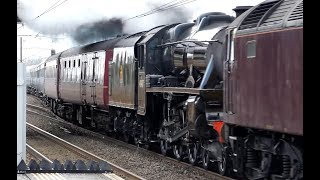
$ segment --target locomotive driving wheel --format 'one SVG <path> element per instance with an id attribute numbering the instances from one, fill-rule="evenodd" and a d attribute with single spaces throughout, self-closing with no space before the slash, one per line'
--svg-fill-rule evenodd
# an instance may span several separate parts
<path id="1" fill-rule="evenodd" d="M 188 147 L 188 153 L 189 163 L 192 165 L 196 165 L 196 164 L 198 161 L 197 157 L 198 155 L 198 147 L 196 143 L 192 143 L 194 144 L 190 144 Z"/>
<path id="2" fill-rule="evenodd" d="M 163 140 L 160 141 L 160 146 L 161 152 L 163 155 L 167 155 L 168 151 L 168 145 L 167 141 Z"/>
<path id="3" fill-rule="evenodd" d="M 221 175 L 225 175 L 226 171 L 227 162 L 226 159 L 226 155 L 224 151 L 222 154 L 222 159 L 221 161 L 217 161 L 215 169 L 216 173 L 217 172 Z"/>
<path id="4" fill-rule="evenodd" d="M 179 109 L 177 114 L 179 123 L 178 123 L 176 128 L 175 126 L 175 134 L 180 132 L 183 127 L 183 126 L 185 122 L 185 114 L 183 110 L 184 109 Z M 180 161 L 181 159 L 182 161 L 182 158 L 184 151 L 183 145 L 182 145 L 178 143 L 176 143 L 173 147 L 173 154 L 176 159 Z"/>
<path id="5" fill-rule="evenodd" d="M 173 153 L 176 159 L 180 161 L 182 159 L 183 151 L 183 146 L 178 144 L 177 144 L 173 146 Z"/>
<path id="6" fill-rule="evenodd" d="M 202 155 L 202 165 L 204 169 L 208 170 L 210 162 L 209 155 L 209 154 L 208 150 L 204 149 L 203 148 Z"/>

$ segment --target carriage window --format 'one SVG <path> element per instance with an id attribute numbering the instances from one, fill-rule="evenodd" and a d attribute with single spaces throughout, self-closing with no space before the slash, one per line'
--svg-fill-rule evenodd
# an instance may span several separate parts
<path id="1" fill-rule="evenodd" d="M 92 64 L 92 81 L 94 81 L 95 77 L 95 72 L 96 74 L 95 69 L 95 63 L 97 62 L 93 61 Z"/>
<path id="2" fill-rule="evenodd" d="M 78 59 L 78 67 L 80 67 L 80 59 Z"/>
<path id="3" fill-rule="evenodd" d="M 127 81 L 126 82 L 127 76 L 127 72 L 126 74 L 127 70 L 127 56 L 126 51 L 124 57 L 123 62 L 123 66 L 122 73 L 124 86 L 125 86 Z"/>
<path id="4" fill-rule="evenodd" d="M 66 69 L 67 64 L 66 60 L 65 62 L 64 60 L 64 66 Z"/>
<path id="5" fill-rule="evenodd" d="M 112 79 L 113 75 L 112 77 L 113 71 L 114 70 L 112 64 L 113 63 L 109 63 L 110 70 L 109 73 L 109 96 L 113 95 L 112 94 L 112 87 L 113 77 Z"/>
<path id="6" fill-rule="evenodd" d="M 71 66 L 71 61 L 69 59 L 69 69 Z"/>
<path id="7" fill-rule="evenodd" d="M 73 67 L 75 67 L 76 63 L 75 59 L 73 62 Z"/>
<path id="8" fill-rule="evenodd" d="M 119 73 L 119 69 L 121 69 L 117 67 L 119 62 L 119 54 L 117 54 L 116 57 L 114 71 L 115 80 L 118 81 L 119 81 L 119 76 L 117 74 Z"/>
<path id="9" fill-rule="evenodd" d="M 252 58 L 256 57 L 256 41 L 254 40 L 252 41 L 248 41 L 247 44 L 247 58 Z"/>
<path id="10" fill-rule="evenodd" d="M 87 80 L 87 74 L 86 65 L 83 66 L 84 68 L 83 72 L 84 71 L 83 79 L 86 80 Z M 86 63 L 85 61 L 84 63 Z"/>
<path id="11" fill-rule="evenodd" d="M 123 63 L 124 65 L 123 60 L 123 55 L 121 54 L 119 62 L 120 66 L 119 64 L 119 78 L 121 85 L 123 82 Z"/>

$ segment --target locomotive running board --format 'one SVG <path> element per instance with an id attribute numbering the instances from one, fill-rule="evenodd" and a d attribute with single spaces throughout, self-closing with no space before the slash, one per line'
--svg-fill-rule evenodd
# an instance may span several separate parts
<path id="1" fill-rule="evenodd" d="M 149 87 L 151 88 L 146 88 L 146 92 L 149 93 L 169 93 L 186 94 L 195 95 L 199 95 L 205 98 L 205 100 L 209 101 L 210 100 L 221 101 L 222 103 L 223 97 L 223 93 L 222 89 L 203 89 L 195 88 L 177 87 Z"/>
<path id="2" fill-rule="evenodd" d="M 200 95 L 202 93 L 206 93 L 208 92 L 213 93 L 218 92 L 222 92 L 221 89 L 203 89 L 195 88 L 177 87 L 148 87 L 150 88 L 146 88 L 146 92 L 163 92 L 180 93 L 185 93 L 189 94 Z"/>

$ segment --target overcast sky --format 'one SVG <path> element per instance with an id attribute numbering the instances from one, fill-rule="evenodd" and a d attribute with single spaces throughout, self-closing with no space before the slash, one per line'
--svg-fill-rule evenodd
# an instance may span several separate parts
<path id="1" fill-rule="evenodd" d="M 144 17 L 127 20 L 126 19 L 145 13 L 167 3 L 177 3 L 183 2 L 180 0 L 174 1 L 170 0 L 82 0 L 18 0 L 18 5 L 17 9 L 19 17 L 24 21 L 24 26 L 17 24 L 17 59 L 20 60 L 20 36 L 23 40 L 22 58 L 25 61 L 32 59 L 50 56 L 50 49 L 54 49 L 58 52 L 65 50 L 73 46 L 80 45 L 69 35 L 74 35 L 78 27 L 84 24 L 100 21 L 106 21 L 112 18 L 117 18 L 122 20 L 123 24 L 121 24 L 122 33 L 133 33 L 149 29 L 156 26 L 173 22 L 190 22 L 202 13 L 216 11 L 225 13 L 229 15 L 236 16 L 232 9 L 238 6 L 254 6 L 264 1 L 262 0 L 187 0 L 183 1 L 186 4 L 159 13 L 155 13 Z M 43 13 L 47 10 L 54 4 L 58 6 L 50 11 Z M 109 25 L 111 29 L 115 26 Z"/>

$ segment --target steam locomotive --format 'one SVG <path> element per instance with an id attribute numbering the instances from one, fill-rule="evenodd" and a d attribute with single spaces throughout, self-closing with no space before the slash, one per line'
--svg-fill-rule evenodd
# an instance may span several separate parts
<path id="1" fill-rule="evenodd" d="M 212 166 L 216 171 L 223 175 L 235 174 L 238 178 L 251 179 L 303 179 L 303 113 L 302 108 L 303 94 L 303 0 L 267 0 L 253 7 L 236 8 L 237 18 L 218 12 L 204 13 L 193 22 L 164 25 L 145 31 L 69 49 L 60 53 L 54 54 L 36 67 L 30 70 L 29 92 L 40 96 L 56 114 L 76 124 L 103 130 L 111 136 L 121 136 L 125 141 L 146 146 L 158 145 L 164 155 L 173 154 L 177 160 L 187 159 L 193 165 L 201 164 L 206 169 Z"/>

